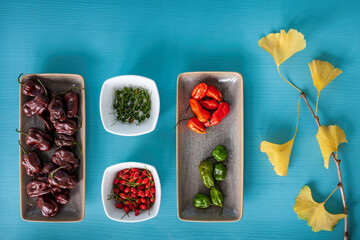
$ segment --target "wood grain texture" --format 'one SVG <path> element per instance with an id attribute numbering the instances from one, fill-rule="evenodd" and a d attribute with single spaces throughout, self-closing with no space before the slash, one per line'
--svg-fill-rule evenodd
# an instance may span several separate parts
<path id="1" fill-rule="evenodd" d="M 343 234 L 343 219 L 333 232 L 312 233 L 305 221 L 299 220 L 293 210 L 296 196 L 303 185 L 307 184 L 314 189 L 314 199 L 321 202 L 332 191 L 337 179 L 336 167 L 332 162 L 327 171 L 323 166 L 323 160 L 315 136 L 317 128 L 305 104 L 301 103 L 299 129 L 294 145 L 287 177 L 276 176 L 265 154 L 259 151 L 261 140 L 284 142 L 291 137 L 295 128 L 298 93 L 283 82 L 278 75 L 274 61 L 268 53 L 258 47 L 257 41 L 264 35 L 282 29 L 294 28 L 303 33 L 307 41 L 307 49 L 296 54 L 281 66 L 282 73 L 305 91 L 311 104 L 316 101 L 316 90 L 313 86 L 307 63 L 315 58 L 329 61 L 344 72 L 321 92 L 318 112 L 323 124 L 338 124 L 345 132 L 349 143 L 340 145 L 339 156 L 342 160 L 342 170 L 349 209 L 350 234 L 355 239 L 360 239 L 360 188 L 360 163 L 359 159 L 360 129 L 357 124 L 360 117 L 360 70 L 360 9 L 359 1 L 321 0 L 288 1 L 284 0 L 266 1 L 205 1 L 137 1 L 95 0 L 33 1 L 14 0 L 0 2 L 0 73 L 3 92 L 0 96 L 0 128 L 1 136 L 0 187 L 0 229 L 2 239 L 46 239 L 50 236 L 55 239 L 94 238 L 111 239 L 123 236 L 128 239 L 138 229 L 150 230 L 152 238 L 173 239 L 229 239 L 341 239 Z M 176 121 L 176 80 L 179 73 L 191 71 L 238 71 L 244 76 L 244 150 L 244 214 L 241 222 L 212 224 L 181 222 L 176 216 L 176 137 L 172 129 Z M 21 72 L 52 72 L 81 74 L 86 80 L 87 148 L 85 220 L 75 224 L 47 224 L 27 223 L 21 220 L 19 207 L 18 136 L 14 130 L 18 125 L 18 85 L 16 79 Z M 131 138 L 108 134 L 102 127 L 98 106 L 101 86 L 106 79 L 123 74 L 134 74 L 146 76 L 156 81 L 161 101 L 159 121 L 155 131 L 147 135 Z M 152 220 L 138 224 L 121 224 L 108 220 L 102 208 L 100 189 L 102 174 L 106 167 L 123 161 L 141 161 L 157 167 L 162 184 L 162 200 L 159 215 Z M 340 193 L 336 192 L 325 206 L 334 214 L 342 211 Z M 148 240 L 148 235 L 136 237 Z"/>

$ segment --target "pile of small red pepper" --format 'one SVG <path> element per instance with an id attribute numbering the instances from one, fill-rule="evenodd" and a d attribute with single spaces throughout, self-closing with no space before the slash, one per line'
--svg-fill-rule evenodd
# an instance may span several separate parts
<path id="1" fill-rule="evenodd" d="M 155 183 L 151 172 L 146 169 L 128 168 L 130 169 L 124 169 L 119 172 L 113 183 L 113 190 L 112 194 L 109 199 L 115 198 L 117 200 L 116 205 L 115 203 L 116 208 L 124 209 L 125 213 L 124 217 L 127 213 L 131 211 L 135 211 L 135 216 L 139 215 L 141 211 L 148 209 L 154 204 L 155 200 Z"/>
<path id="2" fill-rule="evenodd" d="M 191 109 L 196 116 L 197 117 L 190 118 L 187 124 L 190 129 L 197 133 L 202 134 L 206 133 L 205 127 L 215 126 L 220 123 L 225 116 L 229 113 L 230 109 L 229 105 L 223 99 L 222 93 L 215 87 L 204 83 L 201 83 L 194 87 L 191 96 L 193 97 L 189 99 Z M 208 97 L 208 100 L 203 98 Z M 212 114 L 208 111 L 213 111 Z"/>

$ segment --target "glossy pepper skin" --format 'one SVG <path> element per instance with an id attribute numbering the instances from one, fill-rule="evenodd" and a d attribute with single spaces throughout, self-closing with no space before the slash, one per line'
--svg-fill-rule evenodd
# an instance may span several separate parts
<path id="1" fill-rule="evenodd" d="M 61 121 L 50 118 L 51 121 L 55 130 L 58 134 L 64 134 L 70 136 L 74 135 L 76 133 L 77 129 L 77 125 L 76 121 L 66 118 L 62 123 Z"/>
<path id="2" fill-rule="evenodd" d="M 55 143 L 57 146 L 64 147 L 71 147 L 71 148 L 75 146 L 77 143 L 75 142 L 75 138 L 73 136 L 69 136 L 64 134 L 58 134 L 57 138 L 55 138 Z"/>
<path id="3" fill-rule="evenodd" d="M 37 199 L 36 204 L 41 210 L 43 216 L 48 217 L 52 217 L 56 215 L 59 209 L 58 205 L 55 200 L 50 196 L 52 195 L 43 195 L 45 196 L 41 196 Z"/>
<path id="4" fill-rule="evenodd" d="M 229 105 L 225 102 L 224 101 L 220 103 L 219 104 L 217 110 L 212 114 L 209 122 L 205 122 L 204 125 L 205 127 L 214 126 L 220 123 L 225 116 L 229 113 L 230 109 Z"/>
<path id="5" fill-rule="evenodd" d="M 36 152 L 31 150 L 31 151 L 28 152 L 24 154 L 21 162 L 25 169 L 27 173 L 27 175 L 31 176 L 35 176 L 36 174 L 41 172 L 42 170 L 41 166 L 41 162 Z"/>
<path id="6" fill-rule="evenodd" d="M 79 98 L 77 93 L 71 91 L 67 93 L 66 93 L 64 97 L 66 103 L 67 115 L 68 118 L 72 118 L 77 116 L 78 110 Z"/>
<path id="7" fill-rule="evenodd" d="M 214 185 L 216 186 L 211 187 L 210 192 L 210 196 L 213 204 L 222 208 L 223 206 L 224 201 L 224 197 L 222 192 L 219 186 L 218 185 Z"/>
<path id="8" fill-rule="evenodd" d="M 55 120 L 64 121 L 66 120 L 66 115 L 61 95 L 56 95 L 59 93 L 54 92 L 51 97 L 50 104 L 49 102 L 48 108 L 50 115 L 51 120 Z"/>
<path id="9" fill-rule="evenodd" d="M 70 196 L 68 190 L 59 188 L 57 187 L 53 187 L 51 190 L 51 192 L 57 203 L 64 205 L 68 203 L 70 199 Z"/>
<path id="10" fill-rule="evenodd" d="M 218 102 L 217 101 L 213 99 L 208 99 L 210 100 L 201 100 L 200 103 L 202 107 L 208 110 L 213 110 L 217 109 L 218 105 Z"/>
<path id="11" fill-rule="evenodd" d="M 53 173 L 53 175 L 48 177 L 48 180 L 51 185 L 57 187 L 64 189 L 71 189 L 76 187 L 77 183 L 75 176 L 76 175 L 70 175 L 66 172 L 61 169 L 59 169 Z"/>
<path id="12" fill-rule="evenodd" d="M 54 152 L 54 154 L 52 157 L 52 162 L 58 166 L 63 166 L 65 170 L 70 170 L 79 166 L 79 162 L 72 152 L 64 148 L 60 148 Z"/>
<path id="13" fill-rule="evenodd" d="M 207 122 L 210 117 L 210 113 L 202 108 L 201 104 L 199 102 L 192 98 L 189 99 L 190 105 L 190 107 L 194 113 L 197 117 L 200 122 Z"/>
<path id="14" fill-rule="evenodd" d="M 227 174 L 227 170 L 226 166 L 221 163 L 217 163 L 216 165 L 215 163 L 214 172 L 214 177 L 216 181 L 221 181 L 225 180 Z"/>
<path id="15" fill-rule="evenodd" d="M 27 79 L 22 85 L 22 90 L 21 88 L 22 94 L 23 94 L 27 96 L 33 96 L 31 97 L 40 96 L 44 96 L 45 94 L 45 90 L 39 83 L 34 81 L 35 80 Z"/>
<path id="16" fill-rule="evenodd" d="M 195 198 L 194 199 L 193 205 L 198 208 L 207 208 L 211 206 L 212 205 L 213 205 L 210 197 L 203 194 L 198 194 L 200 193 L 196 194 Z"/>
<path id="17" fill-rule="evenodd" d="M 27 134 L 25 141 L 28 146 L 32 146 L 39 151 L 49 151 L 51 148 L 53 144 L 53 140 L 51 136 L 44 132 L 38 129 L 32 128 L 30 128 Z"/>
<path id="18" fill-rule="evenodd" d="M 202 180 L 205 186 L 205 187 L 210 188 L 214 186 L 215 185 L 215 181 L 213 176 L 214 168 L 213 162 L 209 159 L 205 159 L 207 160 L 203 160 L 198 167 L 200 174 Z"/>
<path id="19" fill-rule="evenodd" d="M 54 130 L 54 129 L 50 121 L 50 119 L 49 115 L 48 115 L 42 114 L 44 115 L 39 115 L 39 117 L 45 125 L 45 130 L 50 133 Z"/>
<path id="20" fill-rule="evenodd" d="M 43 167 L 42 170 L 42 171 L 45 175 L 49 175 L 50 173 L 56 169 L 56 165 L 51 162 L 46 163 Z"/>
<path id="21" fill-rule="evenodd" d="M 35 115 L 35 114 L 40 115 L 42 115 L 45 111 L 47 109 L 48 105 L 47 99 L 41 96 L 35 96 L 32 100 L 28 101 L 23 104 L 22 109 L 25 115 L 29 117 Z"/>
<path id="22" fill-rule="evenodd" d="M 208 91 L 207 89 L 206 96 L 207 96 L 216 100 L 220 102 L 222 101 L 222 95 L 220 91 L 215 87 L 211 85 L 209 86 L 208 87 Z"/>
<path id="23" fill-rule="evenodd" d="M 218 145 L 212 152 L 212 155 L 215 160 L 219 162 L 225 161 L 227 159 L 228 153 L 227 149 L 222 145 Z"/>
<path id="24" fill-rule="evenodd" d="M 200 100 L 205 97 L 208 89 L 208 87 L 205 83 L 201 83 L 194 87 L 194 88 L 191 95 L 195 100 Z"/>
<path id="25" fill-rule="evenodd" d="M 37 177 L 37 178 L 29 182 L 28 183 L 26 186 L 26 190 L 27 194 L 31 197 L 36 197 L 47 194 L 51 192 L 51 185 L 50 185 L 47 177 Z"/>
<path id="26" fill-rule="evenodd" d="M 206 133 L 206 131 L 203 125 L 197 118 L 193 117 L 188 120 L 187 126 L 192 130 L 197 133 L 202 134 Z"/>

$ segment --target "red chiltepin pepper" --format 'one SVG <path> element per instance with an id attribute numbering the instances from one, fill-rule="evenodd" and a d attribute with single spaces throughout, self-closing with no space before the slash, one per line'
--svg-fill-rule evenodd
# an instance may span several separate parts
<path id="1" fill-rule="evenodd" d="M 197 118 L 193 117 L 188 120 L 187 126 L 192 130 L 197 133 L 202 134 L 206 133 L 206 131 L 203 125 Z"/>
<path id="2" fill-rule="evenodd" d="M 205 83 L 201 83 L 194 87 L 194 88 L 191 95 L 195 100 L 200 100 L 205 97 L 208 89 L 208 87 Z"/>
<path id="3" fill-rule="evenodd" d="M 200 103 L 202 106 L 204 108 L 208 110 L 214 110 L 218 108 L 218 102 L 214 99 L 210 99 L 208 100 L 204 100 L 200 101 Z"/>
<path id="4" fill-rule="evenodd" d="M 217 109 L 211 116 L 210 121 L 204 122 L 204 125 L 205 127 L 214 126 L 220 123 L 225 116 L 229 113 L 230 109 L 230 108 L 227 102 L 222 101 L 224 102 L 220 102 Z"/>
<path id="5" fill-rule="evenodd" d="M 207 96 L 216 100 L 220 102 L 222 101 L 222 95 L 220 91 L 215 87 L 211 85 L 209 85 L 207 90 L 206 95 Z"/>

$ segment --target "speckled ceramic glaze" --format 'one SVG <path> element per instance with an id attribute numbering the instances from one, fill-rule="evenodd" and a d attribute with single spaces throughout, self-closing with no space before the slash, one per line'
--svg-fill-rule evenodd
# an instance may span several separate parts
<path id="1" fill-rule="evenodd" d="M 241 219 L 243 210 L 243 81 L 242 77 L 239 73 L 231 72 L 189 72 L 178 75 L 177 90 L 177 121 L 195 116 L 190 109 L 186 114 L 192 90 L 198 83 L 204 82 L 209 85 L 214 85 L 222 92 L 224 101 L 228 102 L 230 108 L 230 112 L 219 125 L 212 127 L 211 132 L 207 138 L 207 134 L 198 134 L 189 129 L 185 121 L 179 124 L 177 129 L 177 207 L 179 219 L 186 221 L 217 222 L 238 221 Z M 209 195 L 209 190 L 204 185 L 201 180 L 198 168 L 200 162 L 210 156 L 212 151 L 218 145 L 224 145 L 228 150 L 227 178 L 219 184 L 225 198 L 223 211 L 220 216 L 220 207 L 212 206 L 206 209 L 198 209 L 193 206 L 193 200 L 197 192 Z"/>
<path id="2" fill-rule="evenodd" d="M 80 165 L 77 170 L 77 175 L 78 183 L 76 187 L 70 190 L 70 200 L 68 204 L 64 205 L 59 205 L 59 211 L 56 216 L 47 218 L 42 215 L 39 207 L 37 207 L 35 203 L 37 198 L 29 198 L 32 206 L 27 202 L 25 186 L 32 178 L 27 175 L 25 169 L 21 164 L 21 160 L 23 153 L 19 148 L 20 162 L 20 200 L 21 216 L 23 220 L 28 221 L 53 222 L 73 222 L 80 221 L 84 218 L 85 204 L 85 130 L 86 124 L 85 117 L 85 94 L 84 90 L 73 90 L 79 94 L 79 110 L 78 115 L 81 117 L 82 125 L 80 129 L 75 135 L 76 140 L 81 146 L 81 155 Z M 40 79 L 43 84 L 51 91 L 66 91 L 73 87 L 79 87 L 84 88 L 84 81 L 82 76 L 74 74 L 29 74 L 22 76 L 21 81 L 24 82 L 28 79 Z M 24 103 L 32 98 L 21 93 L 21 87 L 20 85 L 19 114 L 19 129 L 23 132 L 27 132 L 29 128 L 34 127 L 45 131 L 44 124 L 37 115 L 28 118 L 23 112 L 22 109 L 23 102 Z M 43 163 L 51 161 L 51 157 L 57 148 L 55 145 L 50 151 L 44 152 L 37 152 L 42 162 Z M 31 149 L 25 143 L 25 136 L 20 133 L 19 138 L 26 151 Z M 75 146 L 72 150 L 77 157 L 79 154 L 79 149 Z"/>

